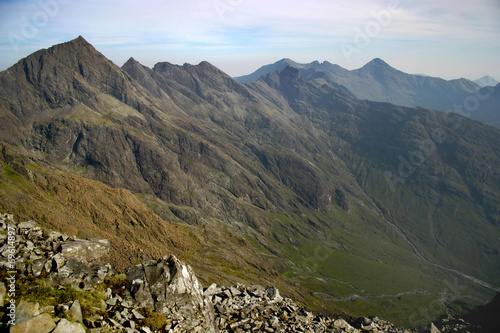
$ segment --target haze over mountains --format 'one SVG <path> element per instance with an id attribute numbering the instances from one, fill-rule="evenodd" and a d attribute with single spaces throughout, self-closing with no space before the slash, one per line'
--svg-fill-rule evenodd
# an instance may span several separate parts
<path id="1" fill-rule="evenodd" d="M 420 106 L 437 110 L 458 113 L 500 128 L 500 106 L 490 100 L 498 100 L 498 88 L 493 88 L 499 83 L 488 75 L 473 82 L 466 79 L 460 79 L 447 81 L 439 78 L 427 76 L 407 74 L 392 67 L 377 57 L 361 68 L 354 70 L 348 70 L 326 61 L 322 63 L 317 61 L 307 64 L 299 64 L 290 59 L 283 59 L 273 64 L 263 66 L 251 74 L 234 78 L 241 83 L 246 83 L 258 80 L 261 76 L 289 66 L 299 69 L 303 77 L 309 81 L 315 81 L 320 84 L 329 84 L 337 88 L 341 87 L 357 98 L 390 103 L 403 106 L 412 107 Z M 479 88 L 489 87 L 479 92 Z"/>
<path id="2" fill-rule="evenodd" d="M 223 248 L 234 261 L 249 270 L 243 275 L 256 276 L 263 269 L 269 282 L 275 271 L 297 289 L 307 290 L 310 304 L 332 311 L 345 311 L 353 315 L 380 315 L 404 326 L 419 327 L 446 310 L 452 299 L 477 304 L 491 299 L 500 286 L 500 130 L 460 115 L 406 106 L 426 98 L 439 107 L 474 94 L 478 86 L 469 80 L 446 81 L 439 79 L 413 76 L 397 71 L 378 59 L 353 72 L 328 63 L 313 63 L 299 68 L 288 60 L 283 60 L 283 68 L 267 68 L 246 84 L 241 84 L 207 62 L 177 66 L 164 61 L 149 69 L 131 58 L 120 68 L 108 60 L 82 38 L 36 52 L 0 74 L 0 140 L 42 166 L 76 174 L 111 186 L 128 189 L 164 219 L 202 228 L 229 230 L 222 238 L 205 243 L 206 248 L 226 242 L 225 235 L 238 234 Z M 31 173 L 17 174 L 7 167 L 14 159 L 4 158 L 3 177 L 0 208 L 13 207 L 13 193 L 26 193 Z M 210 279 L 246 279 L 233 270 L 231 274 L 210 274 L 210 264 L 199 265 Z M 252 258 L 242 258 L 244 265 L 230 252 L 240 244 L 242 248 L 252 246 Z M 435 303 L 430 317 L 416 311 Z M 89 218 L 103 229 L 102 218 L 97 213 Z M 32 196 L 34 201 L 50 200 L 50 189 L 47 195 Z M 499 86 L 481 106 L 494 102 Z M 36 214 L 17 206 L 19 213 Z M 389 98 L 402 101 L 391 105 Z M 380 102 L 367 100 L 377 96 Z M 18 176 L 26 183 L 15 182 Z"/>

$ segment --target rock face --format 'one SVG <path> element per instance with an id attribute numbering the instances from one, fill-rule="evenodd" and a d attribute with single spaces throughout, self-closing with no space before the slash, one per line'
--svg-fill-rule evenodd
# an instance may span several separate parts
<path id="1" fill-rule="evenodd" d="M 129 268 L 124 271 L 131 285 L 130 292 L 131 297 L 135 304 L 141 307 L 148 307 L 161 314 L 178 322 L 186 331 L 215 332 L 213 303 L 204 297 L 203 290 L 192 270 L 190 267 L 182 263 L 174 256 L 170 256 L 157 260 L 152 260 Z M 174 307 L 177 311 L 173 312 Z"/>

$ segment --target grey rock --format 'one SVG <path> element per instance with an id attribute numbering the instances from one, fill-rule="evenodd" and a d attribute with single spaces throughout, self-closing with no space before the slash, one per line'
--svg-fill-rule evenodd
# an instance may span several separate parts
<path id="1" fill-rule="evenodd" d="M 115 320 L 111 318 L 109 318 L 107 319 L 112 327 L 123 328 L 123 327 L 120 323 Z"/>
<path id="2" fill-rule="evenodd" d="M 56 308 L 59 313 L 66 313 L 71 308 L 72 304 L 73 303 L 68 302 L 66 303 L 58 304 Z"/>
<path id="3" fill-rule="evenodd" d="M 241 293 L 237 288 L 233 287 L 232 288 L 231 286 L 230 291 L 233 297 L 241 295 Z"/>
<path id="4" fill-rule="evenodd" d="M 107 305 L 111 306 L 115 306 L 117 303 L 117 299 L 115 298 L 111 298 L 107 300 L 106 303 Z"/>
<path id="5" fill-rule="evenodd" d="M 63 265 L 64 267 L 65 262 L 65 258 L 60 254 L 57 254 L 53 256 L 52 261 L 53 262 L 52 269 L 57 270 L 59 270 Z"/>
<path id="6" fill-rule="evenodd" d="M 61 319 L 57 325 L 57 327 L 51 332 L 54 333 L 85 333 L 86 331 L 84 327 L 80 323 L 76 322 L 72 322 L 67 320 L 63 318 L 64 319 Z"/>
<path id="7" fill-rule="evenodd" d="M 107 288 L 106 293 L 105 291 L 104 296 L 108 299 L 112 297 L 112 290 L 111 288 Z"/>
<path id="8" fill-rule="evenodd" d="M 45 270 L 48 274 L 49 273 L 52 271 L 53 262 L 51 260 L 47 260 L 44 265 Z"/>
<path id="9" fill-rule="evenodd" d="M 33 261 L 35 260 L 42 259 L 42 257 L 41 256 L 36 254 L 37 253 L 32 252 L 31 254 L 30 252 L 29 259 L 29 260 Z"/>
<path id="10" fill-rule="evenodd" d="M 220 287 L 219 289 L 215 283 L 213 283 L 207 288 L 206 288 L 204 292 L 204 296 L 211 296 L 220 292 Z"/>
<path id="11" fill-rule="evenodd" d="M 62 241 L 63 239 L 62 235 L 60 232 L 54 231 L 50 231 L 47 235 L 45 240 L 47 241 L 45 242 Z"/>
<path id="12" fill-rule="evenodd" d="M 52 331 L 56 326 L 54 321 L 49 314 L 44 313 L 40 315 L 33 317 L 21 323 L 18 323 L 10 328 L 10 333 L 28 333 L 32 332 L 43 333 L 48 333 Z"/>
<path id="13" fill-rule="evenodd" d="M 86 264 L 97 263 L 106 257 L 109 253 L 109 243 L 105 242 L 91 241 L 78 239 L 74 241 L 67 241 L 62 243 L 60 247 L 61 249 L 61 254 L 66 258 L 75 260 Z"/>
<path id="14" fill-rule="evenodd" d="M 342 329 L 352 331 L 353 327 L 349 324 L 343 319 L 336 319 L 333 324 L 334 328 L 338 329 Z"/>
<path id="15" fill-rule="evenodd" d="M 282 297 L 280 295 L 279 290 L 275 287 L 274 286 L 266 288 L 266 291 L 269 297 L 272 301 L 281 301 L 282 299 Z"/>
<path id="16" fill-rule="evenodd" d="M 30 319 L 31 318 L 40 314 L 39 307 L 39 303 L 20 301 L 16 308 L 16 323 L 18 324 Z"/>
<path id="17" fill-rule="evenodd" d="M 87 327 L 92 328 L 97 328 L 101 326 L 99 322 L 103 321 L 103 317 L 96 315 L 92 315 L 92 316 L 85 318 L 84 318 L 83 322 Z"/>
<path id="18" fill-rule="evenodd" d="M 68 318 L 79 323 L 82 323 L 83 321 L 82 311 L 80 303 L 78 300 L 75 300 L 70 308 L 68 312 Z"/>
<path id="19" fill-rule="evenodd" d="M 143 316 L 138 312 L 137 312 L 134 308 L 131 312 L 135 319 L 139 320 L 144 319 L 146 318 Z"/>
<path id="20" fill-rule="evenodd" d="M 18 231 L 19 233 L 23 233 L 28 230 L 31 229 L 33 230 L 34 229 L 37 227 L 37 223 L 34 221 L 29 220 L 31 221 L 20 222 L 17 227 L 18 227 Z"/>
<path id="21" fill-rule="evenodd" d="M 26 250 L 31 251 L 34 249 L 34 245 L 32 241 L 28 240 L 26 242 Z"/>
<path id="22" fill-rule="evenodd" d="M 131 320 L 127 320 L 127 322 L 126 320 L 124 326 L 127 327 L 132 328 L 130 329 L 134 330 L 136 326 L 136 323 L 135 322 Z"/>
<path id="23" fill-rule="evenodd" d="M 249 286 L 248 291 L 255 296 L 260 297 L 264 296 L 264 295 L 266 291 L 264 287 L 260 285 L 254 285 L 250 287 Z"/>
<path id="24" fill-rule="evenodd" d="M 183 330 L 189 331 L 198 326 L 202 326 L 205 332 L 216 332 L 214 311 L 212 303 L 204 297 L 202 288 L 190 267 L 182 263 L 174 256 L 169 256 L 162 259 L 149 261 L 136 266 L 131 267 L 125 270 L 127 277 L 131 284 L 131 295 L 139 305 L 148 307 L 161 314 L 167 315 L 171 315 L 172 319 L 180 321 Z M 170 312 L 175 306 L 178 309 L 172 314 Z"/>
<path id="25" fill-rule="evenodd" d="M 53 314 L 55 311 L 55 307 L 53 306 L 44 306 L 40 308 L 40 312 L 41 314 L 44 313 Z"/>
<path id="26" fill-rule="evenodd" d="M 41 274 L 44 268 L 46 261 L 45 259 L 36 259 L 38 260 L 34 260 L 31 266 L 31 270 L 34 277 L 39 277 Z"/>

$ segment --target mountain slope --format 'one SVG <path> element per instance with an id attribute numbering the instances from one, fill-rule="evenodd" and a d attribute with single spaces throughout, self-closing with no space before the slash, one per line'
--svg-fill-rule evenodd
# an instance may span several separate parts
<path id="1" fill-rule="evenodd" d="M 110 263 L 118 273 L 124 268 L 147 260 L 160 258 L 168 254 L 175 254 L 190 263 L 197 271 L 201 281 L 208 285 L 215 281 L 228 284 L 237 283 L 259 283 L 280 286 L 284 292 L 301 301 L 312 300 L 306 294 L 295 291 L 287 282 L 277 277 L 276 273 L 245 239 L 228 229 L 211 224 L 196 226 L 174 223 L 163 220 L 128 190 L 111 188 L 102 183 L 77 176 L 71 173 L 54 170 L 37 164 L 37 161 L 17 153 L 13 147 L 0 142 L 0 211 L 13 211 L 19 220 L 36 219 L 45 228 L 84 238 L 106 238 L 111 242 Z"/>
<path id="2" fill-rule="evenodd" d="M 303 85 L 302 91 L 315 89 L 305 80 L 300 78 L 299 71 L 288 68 L 279 74 L 270 74 L 260 81 L 269 85 L 269 81 L 279 75 L 279 89 L 295 110 L 303 115 L 325 132 L 324 140 L 331 140 L 330 146 L 348 166 L 363 188 L 384 212 L 387 217 L 394 221 L 420 249 L 449 266 L 468 268 L 484 262 L 473 274 L 481 275 L 492 261 L 500 258 L 488 247 L 498 248 L 499 244 L 494 240 L 499 230 L 499 170 L 492 166 L 500 162 L 500 156 L 497 148 L 499 143 L 499 131 L 455 115 L 451 117 L 447 114 L 422 109 L 416 110 L 392 107 L 385 104 L 352 101 L 340 96 L 325 99 L 325 95 L 336 93 L 327 91 L 320 93 L 303 95 L 289 92 L 291 86 Z M 474 244 L 464 240 L 470 237 L 474 233 Z M 475 224 L 484 226 L 480 232 L 474 228 Z M 453 225 L 460 224 L 463 229 L 455 230 Z M 251 86 L 260 90 L 259 82 Z M 461 245 L 457 244 L 457 239 L 463 239 Z M 316 112 L 309 112 L 311 105 Z M 477 251 L 474 256 L 469 251 Z"/>
<path id="3" fill-rule="evenodd" d="M 382 315 L 406 326 L 419 326 L 419 322 L 408 319 L 415 309 L 437 299 L 444 308 L 441 295 L 450 279 L 456 278 L 462 288 L 454 293 L 456 297 L 471 300 L 484 299 L 492 295 L 491 285 L 499 286 L 498 225 L 498 131 L 465 118 L 433 111 L 358 100 L 343 86 L 326 82 L 327 77 L 286 67 L 248 85 L 242 85 L 208 63 L 178 66 L 163 62 L 149 69 L 131 58 L 121 69 L 114 65 L 81 38 L 32 55 L 0 74 L 0 139 L 58 169 L 101 181 L 110 186 L 128 188 L 164 218 L 206 228 L 213 226 L 228 228 L 245 238 L 274 269 L 323 300 L 324 308 L 361 315 Z M 435 148 L 423 164 L 411 159 L 419 167 L 407 173 L 398 164 L 430 138 L 433 142 L 428 149 Z M 447 140 L 436 136 L 441 128 Z"/>
<path id="4" fill-rule="evenodd" d="M 500 128 L 500 84 L 498 84 L 494 87 L 489 86 L 479 89 L 469 101 L 463 103 L 466 113 L 469 117 L 483 122 L 495 127 Z"/>

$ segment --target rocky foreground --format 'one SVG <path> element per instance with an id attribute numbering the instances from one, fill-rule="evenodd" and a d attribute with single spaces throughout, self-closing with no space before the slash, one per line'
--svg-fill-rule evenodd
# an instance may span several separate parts
<path id="1" fill-rule="evenodd" d="M 4 214 L 0 217 L 0 264 L 3 268 L 0 289 L 0 305 L 2 309 L 2 330 L 13 332 L 145 332 L 350 332 L 408 332 L 378 318 L 361 318 L 354 322 L 349 323 L 344 320 L 311 313 L 292 300 L 281 296 L 277 288 L 254 285 L 249 287 L 242 285 L 223 287 L 213 284 L 204 290 L 198 281 L 192 269 L 173 256 L 147 261 L 125 269 L 120 275 L 116 275 L 106 258 L 110 247 L 108 240 L 98 239 L 85 240 L 67 236 L 55 231 L 42 230 L 34 221 L 15 223 L 12 215 Z"/>

